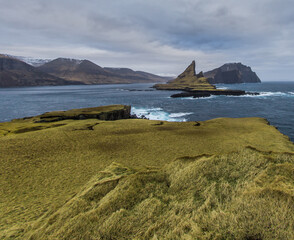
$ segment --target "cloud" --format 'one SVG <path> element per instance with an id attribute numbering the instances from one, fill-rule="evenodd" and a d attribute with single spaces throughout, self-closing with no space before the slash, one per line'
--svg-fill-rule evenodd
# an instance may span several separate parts
<path id="1" fill-rule="evenodd" d="M 292 40 L 294 36 L 294 24 L 293 3 L 289 0 L 273 1 L 275 0 L 246 1 L 226 0 L 174 0 L 160 1 L 124 0 L 100 1 L 88 0 L 81 1 L 75 0 L 53 0 L 49 1 L 35 0 L 0 0 L 0 29 L 1 33 L 0 44 L 0 52 L 37 57 L 52 58 L 61 56 L 76 58 L 89 59 L 103 66 L 129 67 L 156 73 L 166 73 L 178 74 L 192 60 L 196 58 L 198 69 L 208 70 L 227 62 L 242 62 L 253 67 L 264 80 L 275 80 L 269 72 L 269 68 L 277 73 L 285 74 L 284 78 L 291 78 L 290 71 L 293 66 L 294 44 Z"/>

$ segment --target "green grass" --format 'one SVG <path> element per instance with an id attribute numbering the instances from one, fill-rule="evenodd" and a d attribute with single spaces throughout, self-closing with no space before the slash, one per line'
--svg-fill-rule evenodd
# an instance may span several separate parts
<path id="1" fill-rule="evenodd" d="M 39 123 L 34 118 L 4 123 L 0 123 L 0 142 L 1 153 L 0 164 L 0 239 L 198 239 L 293 239 L 293 158 L 294 146 L 287 138 L 261 118 L 245 118 L 239 119 L 223 118 L 200 122 L 196 127 L 195 122 L 170 122 L 133 119 L 110 121 L 103 121 L 95 119 L 81 120 L 69 120 Z"/>

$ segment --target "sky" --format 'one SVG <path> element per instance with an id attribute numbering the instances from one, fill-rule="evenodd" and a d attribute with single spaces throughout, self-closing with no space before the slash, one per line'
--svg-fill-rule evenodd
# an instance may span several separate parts
<path id="1" fill-rule="evenodd" d="M 240 62 L 251 67 L 263 81 L 294 81 L 293 73 L 294 65 L 294 0 L 288 0 L 154 0 L 0 0 L 0 53 L 29 57 L 51 59 L 61 57 L 81 59 L 88 59 L 103 67 L 125 67 L 149 72 L 166 76 L 179 74 L 195 59 L 197 72 L 211 70 L 226 63 L 235 62 Z"/>

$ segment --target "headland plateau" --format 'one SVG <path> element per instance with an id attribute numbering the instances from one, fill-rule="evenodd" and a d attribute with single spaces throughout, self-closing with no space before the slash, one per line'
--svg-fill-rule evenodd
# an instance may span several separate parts
<path id="1" fill-rule="evenodd" d="M 16 119 L 9 122 L 0 123 L 0 183 L 0 239 L 293 239 L 294 199 L 294 146 L 287 136 L 283 135 L 264 118 L 219 118 L 206 121 L 188 122 L 172 122 L 142 119 L 130 119 L 131 106 L 119 105 L 101 107 L 44 113 L 38 116 Z M 208 89 L 214 89 L 204 82 Z"/>

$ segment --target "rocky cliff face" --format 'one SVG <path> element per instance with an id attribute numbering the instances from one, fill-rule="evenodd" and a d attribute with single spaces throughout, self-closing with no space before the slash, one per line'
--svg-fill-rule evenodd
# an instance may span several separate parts
<path id="1" fill-rule="evenodd" d="M 196 72 L 195 67 L 196 69 L 196 64 L 194 60 L 193 60 L 191 64 L 186 68 L 184 72 L 179 75 L 177 79 L 185 79 L 190 77 L 194 77 L 196 76 Z"/>
<path id="2" fill-rule="evenodd" d="M 79 82 L 80 83 L 65 80 L 51 75 L 40 71 L 32 66 L 25 63 L 19 60 L 9 57 L 0 54 L 0 87 L 8 87 L 31 86 L 37 86 L 58 85 L 81 84 L 83 83 Z"/>
<path id="3" fill-rule="evenodd" d="M 115 120 L 126 119 L 130 118 L 131 110 L 131 106 L 125 105 L 108 105 L 110 106 L 105 106 L 89 108 L 75 109 L 70 110 L 66 111 L 57 111 L 45 113 L 41 115 L 37 116 L 35 122 L 54 122 L 58 121 L 71 119 L 73 120 L 96 119 L 109 121 L 107 120 Z"/>
<path id="4" fill-rule="evenodd" d="M 240 63 L 227 63 L 220 67 L 210 71 L 204 73 L 204 76 L 208 78 L 208 81 L 212 84 L 223 83 L 227 84 L 240 83 L 257 83 L 261 82 L 259 78 L 256 73 L 251 70 L 251 68 Z"/>

